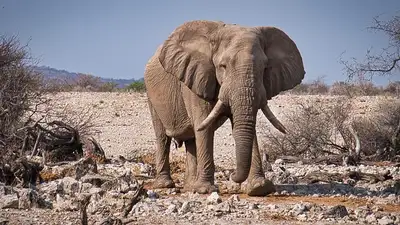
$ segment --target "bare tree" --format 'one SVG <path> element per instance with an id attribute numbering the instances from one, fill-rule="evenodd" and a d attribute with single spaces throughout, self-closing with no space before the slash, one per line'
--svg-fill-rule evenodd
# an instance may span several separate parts
<path id="1" fill-rule="evenodd" d="M 360 77 L 371 77 L 375 75 L 387 75 L 392 74 L 400 69 L 400 15 L 396 15 L 388 21 L 381 20 L 378 16 L 374 18 L 374 22 L 372 26 L 368 27 L 368 30 L 375 32 L 383 32 L 388 38 L 388 43 L 387 47 L 383 48 L 381 52 L 377 54 L 372 53 L 371 48 L 367 52 L 364 61 L 359 61 L 353 57 L 350 61 L 341 60 L 341 63 L 345 66 L 345 70 L 350 80 L 354 78 Z"/>

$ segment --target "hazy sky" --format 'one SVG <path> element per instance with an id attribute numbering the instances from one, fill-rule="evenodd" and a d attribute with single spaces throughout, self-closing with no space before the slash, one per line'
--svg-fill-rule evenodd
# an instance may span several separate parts
<path id="1" fill-rule="evenodd" d="M 39 64 L 70 71 L 88 73 L 103 77 L 122 78 L 141 78 L 147 61 L 160 43 L 179 25 L 186 21 L 198 19 L 221 20 L 225 22 L 251 26 L 265 25 L 278 27 L 284 30 L 296 43 L 302 54 L 307 74 L 306 79 L 311 80 L 324 75 L 327 82 L 344 79 L 343 66 L 337 62 L 344 51 L 343 58 L 362 57 L 371 46 L 379 49 L 387 44 L 386 36 L 370 32 L 365 28 L 371 25 L 374 17 L 383 13 L 382 20 L 400 13 L 400 0 L 284 0 L 269 1 L 265 0 L 220 0 L 176 1 L 135 0 L 117 1 L 89 0 L 38 0 L 32 1 L 24 0 L 0 0 L 0 35 L 18 35 L 22 43 L 28 43 L 32 54 L 40 60 Z M 400 80 L 398 74 L 391 80 Z"/>

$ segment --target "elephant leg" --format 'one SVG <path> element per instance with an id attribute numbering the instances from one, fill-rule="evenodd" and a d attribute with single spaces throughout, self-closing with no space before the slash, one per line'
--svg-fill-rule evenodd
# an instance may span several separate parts
<path id="1" fill-rule="evenodd" d="M 185 141 L 186 156 L 185 175 L 184 190 L 191 190 L 196 180 L 197 169 L 196 146 L 195 139 L 192 139 Z"/>
<path id="2" fill-rule="evenodd" d="M 250 196 L 265 196 L 273 192 L 275 192 L 275 187 L 273 183 L 269 180 L 266 179 L 263 171 L 262 164 L 262 160 L 260 154 L 257 140 L 257 136 L 255 134 L 253 141 L 252 155 L 252 159 L 250 171 L 249 176 L 247 180 L 246 193 Z"/>
<path id="3" fill-rule="evenodd" d="M 156 152 L 155 158 L 156 170 L 156 178 L 153 184 L 153 188 L 169 188 L 176 187 L 171 177 L 170 172 L 169 154 L 170 150 L 171 138 L 166 135 L 165 129 L 160 120 L 159 117 L 149 101 L 149 108 L 151 113 L 153 126 L 156 136 L 157 147 Z"/>
<path id="4" fill-rule="evenodd" d="M 197 161 L 197 170 L 196 181 L 193 186 L 193 191 L 202 194 L 210 193 L 218 190 L 214 183 L 214 177 L 215 167 L 213 157 L 214 133 L 210 128 L 205 130 L 196 132 L 195 136 L 196 136 L 195 140 L 197 152 L 196 151 Z"/>

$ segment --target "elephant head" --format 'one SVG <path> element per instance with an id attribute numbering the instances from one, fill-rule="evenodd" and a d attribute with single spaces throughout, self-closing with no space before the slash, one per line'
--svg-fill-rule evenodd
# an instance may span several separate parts
<path id="1" fill-rule="evenodd" d="M 259 108 L 274 126 L 282 132 L 285 132 L 285 127 L 275 118 L 266 102 L 281 92 L 292 88 L 301 82 L 305 74 L 302 58 L 296 44 L 280 29 L 273 27 L 245 27 L 221 22 L 203 21 L 192 21 L 183 24 L 172 32 L 161 48 L 159 60 L 165 71 L 176 77 L 196 94 L 207 101 L 216 102 L 214 108 L 205 120 L 194 129 L 201 130 L 213 125 L 220 115 L 229 113 L 231 118 L 236 149 L 237 168 L 232 177 L 233 181 L 240 183 L 247 179 L 251 165 L 253 138 L 255 134 L 256 116 Z"/>

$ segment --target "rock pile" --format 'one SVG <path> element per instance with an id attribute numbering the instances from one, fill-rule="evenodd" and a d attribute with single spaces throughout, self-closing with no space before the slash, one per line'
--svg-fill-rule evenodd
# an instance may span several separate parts
<path id="1" fill-rule="evenodd" d="M 398 167 L 361 166 L 355 167 L 325 166 L 273 163 L 266 175 L 277 184 L 277 192 L 267 197 L 249 197 L 240 194 L 240 186 L 229 181 L 229 170 L 221 170 L 216 173 L 217 184 L 220 188 L 220 193 L 214 192 L 207 196 L 188 192 L 179 194 L 179 188 L 160 190 L 146 188 L 153 176 L 153 168 L 147 164 L 123 160 L 113 160 L 107 164 L 97 164 L 91 159 L 82 159 L 73 163 L 46 167 L 41 173 L 43 180 L 39 185 L 26 188 L 6 186 L 0 183 L 0 224 L 15 223 L 14 217 L 18 211 L 20 216 L 25 215 L 23 223 L 40 224 L 54 224 L 41 215 L 47 213 L 61 222 L 76 224 L 82 220 L 82 211 L 84 199 L 88 201 L 84 208 L 90 224 L 167 223 L 191 224 L 195 222 L 226 224 L 248 223 L 249 221 L 262 224 L 270 220 L 275 224 L 296 222 L 311 223 L 319 221 L 325 224 L 400 224 L 400 200 L 399 196 L 400 184 L 400 171 Z M 391 178 L 384 181 L 355 179 L 351 182 L 344 179 L 335 179 L 328 182 L 321 181 L 311 182 L 306 178 L 321 172 L 329 174 L 331 178 L 341 174 L 346 174 L 353 171 L 363 174 L 383 174 L 389 172 Z"/>

